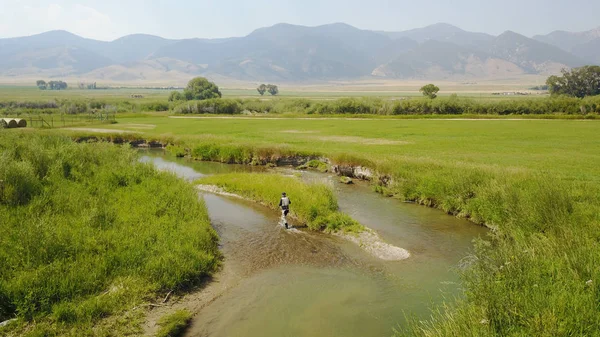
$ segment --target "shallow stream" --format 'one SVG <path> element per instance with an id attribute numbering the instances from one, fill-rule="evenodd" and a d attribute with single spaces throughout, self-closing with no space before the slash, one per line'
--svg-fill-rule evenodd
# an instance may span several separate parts
<path id="1" fill-rule="evenodd" d="M 344 336 L 349 337 L 390 336 L 394 327 L 404 324 L 406 316 L 428 318 L 432 305 L 460 294 L 460 285 L 456 270 L 472 248 L 472 239 L 485 234 L 485 230 L 464 220 L 456 219 L 437 210 L 404 203 L 375 194 L 366 183 L 347 185 L 337 183 L 337 177 L 305 171 L 301 178 L 310 181 L 318 180 L 331 184 L 336 193 L 341 209 L 365 225 L 377 231 L 383 239 L 389 243 L 409 250 L 412 255 L 407 261 L 387 262 L 373 257 L 356 245 L 338 237 L 306 231 L 287 231 L 278 225 L 278 212 L 244 200 L 201 193 L 207 206 L 211 220 L 221 239 L 221 249 L 225 257 L 223 269 L 214 282 L 224 282 L 225 291 L 197 314 L 186 336 L 254 336 L 258 337 L 283 336 Z M 265 171 L 260 167 L 256 167 L 192 161 L 173 157 L 160 151 L 149 150 L 141 152 L 141 161 L 154 163 L 159 168 L 172 171 L 183 178 L 192 180 L 208 174 L 249 171 Z M 293 171 L 281 170 L 285 174 Z"/>

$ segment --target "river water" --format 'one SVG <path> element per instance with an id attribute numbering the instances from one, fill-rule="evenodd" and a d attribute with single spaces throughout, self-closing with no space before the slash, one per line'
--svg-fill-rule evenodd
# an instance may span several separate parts
<path id="1" fill-rule="evenodd" d="M 464 220 L 456 219 L 437 210 L 405 203 L 373 193 L 366 183 L 347 185 L 336 183 L 336 177 L 305 171 L 301 178 L 307 181 L 321 181 L 331 185 L 336 193 L 341 210 L 377 232 L 387 242 L 409 250 L 413 256 L 407 260 L 396 262 L 386 262 L 373 257 L 354 244 L 335 236 L 305 231 L 287 231 L 278 225 L 278 212 L 245 200 L 200 193 L 207 206 L 212 224 L 221 238 L 221 250 L 225 258 L 223 270 L 217 276 L 215 282 L 223 282 L 226 290 L 197 314 L 186 336 L 246 336 L 250 337 L 291 336 L 344 336 L 348 337 L 391 336 L 394 328 L 405 324 L 405 317 L 412 316 L 422 319 L 428 317 L 432 306 L 461 294 L 457 270 L 462 259 L 469 255 L 474 237 L 485 235 L 485 230 Z M 190 180 L 206 175 L 229 172 L 264 171 L 263 167 L 256 167 L 191 161 L 166 155 L 161 151 L 141 151 L 141 160 Z M 293 171 L 282 169 L 283 175 Z"/>

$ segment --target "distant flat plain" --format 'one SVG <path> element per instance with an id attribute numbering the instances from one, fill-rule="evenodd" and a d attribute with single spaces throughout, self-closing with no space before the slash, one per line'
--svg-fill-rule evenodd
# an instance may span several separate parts
<path id="1" fill-rule="evenodd" d="M 371 97 L 394 98 L 420 96 L 419 88 L 428 83 L 433 83 L 440 87 L 440 96 L 455 94 L 466 97 L 479 98 L 489 98 L 544 97 L 544 92 L 530 90 L 530 88 L 544 84 L 545 78 L 538 76 L 522 76 L 514 79 L 496 80 L 481 80 L 467 79 L 460 81 L 436 80 L 408 80 L 404 81 L 380 79 L 368 79 L 352 81 L 333 81 L 310 83 L 284 83 L 271 82 L 278 85 L 280 90 L 279 97 L 288 97 L 321 99 L 351 97 Z M 168 87 L 184 87 L 186 82 L 158 85 L 150 82 L 106 83 L 95 81 L 99 87 L 107 87 L 110 89 L 88 90 L 77 89 L 77 82 L 90 83 L 94 80 L 70 79 L 64 79 L 69 85 L 69 89 L 62 91 L 43 91 L 34 86 L 36 79 L 20 79 L 0 78 L 0 100 L 42 100 L 59 98 L 129 98 L 133 95 L 141 95 L 146 99 L 164 99 L 173 90 Z M 266 95 L 261 97 L 255 89 L 261 82 L 238 81 L 211 79 L 219 85 L 224 97 L 255 98 L 270 99 L 273 97 Z M 529 96 L 497 96 L 492 93 L 529 92 Z"/>

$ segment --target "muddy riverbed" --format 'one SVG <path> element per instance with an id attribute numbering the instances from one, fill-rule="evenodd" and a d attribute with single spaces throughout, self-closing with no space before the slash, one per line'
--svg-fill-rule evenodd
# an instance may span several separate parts
<path id="1" fill-rule="evenodd" d="M 485 234 L 485 230 L 466 221 L 454 218 L 434 209 L 404 203 L 375 194 L 367 184 L 346 185 L 337 183 L 337 177 L 305 171 L 301 178 L 310 181 L 321 181 L 332 185 L 337 195 L 341 210 L 377 232 L 388 243 L 407 249 L 413 254 L 405 261 L 388 262 L 375 258 L 353 243 L 335 236 L 305 231 L 287 231 L 278 225 L 278 213 L 249 201 L 204 193 L 200 193 L 207 206 L 211 220 L 221 239 L 221 249 L 224 255 L 223 270 L 215 276 L 215 281 L 205 289 L 212 296 L 199 296 L 187 301 L 198 301 L 192 308 L 198 309 L 187 336 L 391 336 L 393 328 L 405 322 L 405 316 L 428 317 L 431 305 L 460 294 L 460 285 L 456 270 L 472 248 L 472 239 Z M 142 161 L 151 162 L 159 168 L 171 171 L 186 179 L 192 180 L 208 174 L 265 169 L 256 167 L 192 161 L 172 157 L 159 150 L 140 151 Z M 282 170 L 284 175 L 292 170 Z"/>

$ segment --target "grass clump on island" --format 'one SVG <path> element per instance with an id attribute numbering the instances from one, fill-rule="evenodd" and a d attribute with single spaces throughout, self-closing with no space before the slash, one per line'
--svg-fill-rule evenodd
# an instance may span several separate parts
<path id="1" fill-rule="evenodd" d="M 326 163 L 319 160 L 311 160 L 297 168 L 302 170 L 307 169 L 314 169 L 320 172 L 324 173 L 328 172 L 329 168 L 329 167 Z"/>
<path id="2" fill-rule="evenodd" d="M 153 302 L 160 292 L 196 285 L 203 276 L 211 274 L 219 265 L 218 238 L 210 224 L 206 209 L 192 186 L 170 174 L 159 172 L 149 165 L 138 162 L 136 152 L 107 143 L 75 143 L 64 137 L 35 135 L 24 133 L 0 133 L 0 233 L 0 321 L 19 317 L 17 323 L 0 329 L 1 335 L 62 336 L 113 335 L 140 334 L 139 324 L 145 310 L 144 303 Z"/>
<path id="3" fill-rule="evenodd" d="M 205 185 L 214 185 L 226 191 L 261 203 L 273 209 L 279 209 L 278 205 L 282 192 L 286 192 L 290 198 L 292 203 L 290 210 L 290 215 L 313 230 L 324 230 L 328 232 L 342 231 L 347 232 L 361 232 L 365 228 L 347 215 L 338 211 L 337 200 L 332 190 L 324 184 L 308 184 L 301 181 L 297 178 L 271 173 L 231 173 L 211 176 L 199 179 L 197 183 Z"/>
<path id="4" fill-rule="evenodd" d="M 182 335 L 185 331 L 192 318 L 192 316 L 190 312 L 184 309 L 164 316 L 157 322 L 160 327 L 159 331 L 156 333 L 156 337 L 178 337 Z"/>

